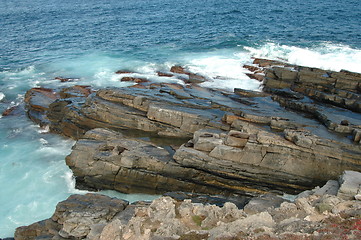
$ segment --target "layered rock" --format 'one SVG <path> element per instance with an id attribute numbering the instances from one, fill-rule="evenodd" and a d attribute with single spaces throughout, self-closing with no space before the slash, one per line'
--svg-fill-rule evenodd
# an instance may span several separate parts
<path id="1" fill-rule="evenodd" d="M 255 59 L 254 62 L 259 67 L 251 66 L 247 68 L 253 71 L 261 72 L 265 75 L 264 80 L 264 91 L 273 94 L 273 100 L 277 101 L 284 107 L 309 114 L 326 126 L 329 130 L 341 133 L 353 134 L 355 141 L 359 142 L 358 134 L 361 128 L 361 121 L 351 121 L 354 119 L 360 119 L 359 115 L 355 114 L 349 119 L 350 114 L 346 111 L 330 107 L 325 107 L 324 103 L 333 105 L 342 109 L 347 109 L 359 113 L 361 112 L 361 96 L 360 92 L 361 80 L 361 74 L 342 70 L 338 72 L 307 67 L 292 65 L 283 62 L 264 59 Z"/>
<path id="2" fill-rule="evenodd" d="M 77 143 L 67 161 L 77 177 L 78 186 L 95 189 L 114 189 L 125 192 L 139 192 L 192 191 L 196 188 L 198 192 L 254 195 L 261 192 L 276 191 L 298 191 L 336 177 L 344 170 L 360 170 L 360 145 L 351 144 L 349 137 L 357 143 L 361 141 L 361 121 L 360 114 L 343 108 L 320 104 L 317 98 L 310 98 L 301 91 L 295 90 L 306 86 L 310 89 L 325 91 L 328 86 L 306 80 L 306 75 L 324 74 L 323 70 L 285 65 L 280 68 L 281 63 L 264 60 L 256 60 L 259 65 L 256 71 L 266 71 L 266 92 L 258 92 L 235 89 L 234 93 L 230 93 L 202 88 L 196 85 L 162 84 L 145 84 L 143 89 L 125 88 L 108 88 L 92 92 L 86 87 L 73 87 L 56 91 L 49 89 L 30 89 L 25 97 L 30 118 L 40 124 L 49 126 L 51 131 L 81 140 Z M 173 156 L 174 151 L 169 148 L 170 142 L 163 150 L 152 144 L 105 130 L 86 132 L 96 128 L 104 128 L 125 132 L 143 131 L 150 136 L 166 137 L 171 142 L 181 138 L 184 143 L 193 137 L 193 140 L 180 147 Z M 292 82 L 290 89 L 274 89 L 270 81 L 271 77 L 280 84 Z M 175 67 L 170 71 L 176 74 L 188 74 L 183 67 Z M 341 72 L 330 74 L 341 79 L 344 74 L 357 78 L 357 74 Z M 346 90 L 333 87 L 334 91 Z M 352 96 L 359 94 L 356 89 Z M 334 134 L 328 130 L 339 133 L 344 135 Z"/>
<path id="3" fill-rule="evenodd" d="M 77 186 L 81 188 L 100 189 L 112 189 L 127 193 L 139 192 L 154 193 L 163 193 L 167 191 L 194 191 L 215 194 L 233 194 L 253 196 L 263 192 L 276 191 L 296 192 L 318 184 L 339 175 L 346 169 L 361 169 L 359 158 L 361 151 L 360 147 L 325 140 L 304 131 L 286 130 L 284 138 L 257 128 L 250 128 L 249 124 L 243 122 L 240 131 L 232 130 L 228 132 L 214 129 L 204 129 L 196 131 L 192 140 L 175 151 L 171 151 L 142 140 L 130 139 L 119 133 L 103 129 L 95 129 L 87 132 L 75 145 L 72 152 L 66 159 L 67 164 L 72 170 L 76 178 Z"/>
<path id="4" fill-rule="evenodd" d="M 222 124 L 221 120 L 223 113 L 222 111 L 210 110 L 210 103 L 203 99 L 195 100 L 186 92 L 165 86 L 160 89 L 158 93 L 152 89 L 117 89 L 116 88 L 99 90 L 96 94 L 89 95 L 85 100 L 85 97 L 70 98 L 48 97 L 48 92 L 40 92 L 36 89 L 28 90 L 26 103 L 28 104 L 30 118 L 39 123 L 45 125 L 49 125 L 51 130 L 74 138 L 78 138 L 84 134 L 87 130 L 97 127 L 104 127 L 112 129 L 135 129 L 149 132 L 153 132 L 163 136 L 186 137 L 191 137 L 193 132 L 204 127 L 210 126 L 214 126 L 226 129 L 230 127 Z"/>
<path id="5" fill-rule="evenodd" d="M 341 188 L 330 181 L 325 186 L 304 192 L 296 196 L 295 200 L 285 200 L 279 196 L 267 194 L 253 199 L 241 210 L 235 204 L 227 202 L 222 206 L 194 203 L 188 199 L 182 200 L 177 200 L 170 197 L 161 197 L 150 203 L 137 203 L 129 205 L 123 201 L 93 194 L 88 194 L 84 196 L 74 195 L 59 204 L 52 218 L 24 227 L 18 228 L 15 235 L 15 240 L 26 239 L 87 239 L 91 240 L 124 239 L 130 240 L 181 239 L 257 239 L 261 240 L 272 239 L 359 239 L 361 235 L 361 201 L 336 196 L 337 192 L 342 192 L 342 188 L 348 188 L 349 183 L 340 181 Z M 346 172 L 341 179 L 351 179 L 355 182 L 361 182 L 361 178 L 354 173 Z M 104 199 L 109 203 L 103 203 Z"/>

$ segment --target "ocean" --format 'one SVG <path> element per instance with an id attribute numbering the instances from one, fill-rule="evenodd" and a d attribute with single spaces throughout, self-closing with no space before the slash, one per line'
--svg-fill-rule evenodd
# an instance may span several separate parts
<path id="1" fill-rule="evenodd" d="M 33 223 L 51 216 L 57 203 L 64 200 L 72 193 L 85 193 L 74 188 L 74 179 L 64 160 L 65 156 L 70 153 L 74 141 L 49 133 L 27 119 L 23 104 L 25 91 L 33 87 L 56 87 L 77 84 L 90 85 L 95 88 L 110 86 L 122 87 L 127 85 L 121 82 L 114 71 L 123 70 L 135 71 L 137 75 L 157 82 L 166 81 L 156 75 L 156 71 L 168 71 L 171 66 L 178 64 L 188 67 L 192 71 L 206 76 L 211 80 L 202 86 L 232 91 L 236 87 L 255 90 L 260 89 L 260 83 L 248 78 L 242 64 L 251 64 L 254 57 L 277 59 L 296 64 L 333 70 L 344 69 L 361 73 L 361 6 L 358 0 L 308 0 L 260 0 L 256 1 L 234 0 L 210 0 L 206 1 L 188 0 L 134 0 L 130 1 L 118 0 L 99 1 L 89 0 L 66 0 L 62 1 L 48 0 L 0 0 L 0 113 L 11 107 L 16 107 L 11 115 L 0 117 L 0 238 L 11 237 L 16 227 Z M 155 196 L 136 194 L 128 195 L 105 191 L 109 195 L 131 200 L 152 200 Z M 53 78 L 61 76 L 80 79 L 75 82 L 61 83 Z M 176 78 L 167 81 L 178 82 Z"/>

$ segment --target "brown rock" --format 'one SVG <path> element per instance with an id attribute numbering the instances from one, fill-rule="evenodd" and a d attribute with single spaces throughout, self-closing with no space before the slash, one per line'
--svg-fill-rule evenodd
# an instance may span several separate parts
<path id="1" fill-rule="evenodd" d="M 189 77 L 189 79 L 184 81 L 187 83 L 193 83 L 197 84 L 198 83 L 202 83 L 206 81 L 206 78 L 203 76 L 197 74 L 191 73 L 187 73 L 187 74 Z"/>
<path id="2" fill-rule="evenodd" d="M 187 74 L 188 72 L 181 66 L 172 66 L 170 70 L 170 72 L 181 74 Z"/>
<path id="3" fill-rule="evenodd" d="M 267 59 L 255 58 L 253 62 L 253 64 L 256 64 L 260 66 L 261 67 L 267 67 L 277 65 L 281 65 L 283 66 L 288 64 L 285 63 L 280 61 L 272 60 Z"/>
<path id="4" fill-rule="evenodd" d="M 90 95 L 93 91 L 92 92 L 91 86 L 83 85 L 77 85 L 67 88 L 63 88 L 59 93 L 60 97 L 64 99 L 65 98 L 82 97 L 86 97 Z"/>
<path id="5" fill-rule="evenodd" d="M 243 65 L 243 68 L 247 69 L 252 72 L 261 71 L 262 71 L 262 69 L 258 67 L 250 65 Z"/>
<path id="6" fill-rule="evenodd" d="M 14 111 L 19 107 L 17 106 L 13 106 L 8 108 L 2 113 L 2 116 L 5 116 L 3 117 L 7 116 L 12 115 Z"/>
<path id="7" fill-rule="evenodd" d="M 265 77 L 264 74 L 254 74 L 246 73 L 246 74 L 249 78 L 254 79 L 261 82 L 262 81 L 263 81 Z"/>
<path id="8" fill-rule="evenodd" d="M 55 77 L 55 80 L 58 80 L 62 82 L 67 82 L 78 81 L 81 79 L 77 78 L 69 78 L 59 77 Z"/>
<path id="9" fill-rule="evenodd" d="M 165 77 L 173 77 L 174 75 L 169 73 L 159 72 L 158 70 L 157 74 L 158 76 Z"/>
<path id="10" fill-rule="evenodd" d="M 128 74 L 135 73 L 127 70 L 119 70 L 114 73 L 119 74 Z"/>
<path id="11" fill-rule="evenodd" d="M 140 83 L 149 82 L 149 80 L 144 78 L 128 77 L 124 77 L 120 80 L 123 82 L 125 81 L 126 82 L 131 82 Z"/>
<path id="12" fill-rule="evenodd" d="M 270 96 L 267 93 L 255 91 L 242 89 L 240 88 L 234 88 L 234 93 L 235 93 L 241 96 L 250 98 L 255 97 L 263 97 Z"/>
<path id="13" fill-rule="evenodd" d="M 147 86 L 140 84 L 136 84 L 128 87 L 130 88 L 145 89 L 149 89 L 149 86 Z"/>

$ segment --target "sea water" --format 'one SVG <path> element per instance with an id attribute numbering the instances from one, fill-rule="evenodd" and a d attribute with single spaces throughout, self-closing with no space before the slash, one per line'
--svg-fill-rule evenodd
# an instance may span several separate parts
<path id="1" fill-rule="evenodd" d="M 66 0 L 62 1 L 48 0 L 0 0 L 0 112 L 15 106 L 15 111 L 9 116 L 0 117 L 0 238 L 13 236 L 16 227 L 29 224 L 50 217 L 59 201 L 63 201 L 71 194 L 85 192 L 75 189 L 72 173 L 66 165 L 64 159 L 70 152 L 74 141 L 49 133 L 26 118 L 23 101 L 25 92 L 32 87 L 54 87 L 83 84 L 98 88 L 109 86 L 124 87 L 131 83 L 121 83 L 115 71 L 122 69 L 135 72 L 133 76 L 145 77 L 153 81 L 183 83 L 175 78 L 158 77 L 156 71 L 169 71 L 170 67 L 177 64 L 184 65 L 192 71 L 206 76 L 209 80 L 202 86 L 232 91 L 235 87 L 258 90 L 260 83 L 247 77 L 247 70 L 242 68 L 242 64 L 251 64 L 254 57 L 263 57 L 313 67 L 335 70 L 344 69 L 361 73 L 361 8 L 358 0 L 337 1 L 325 0 L 314 1 L 294 0 L 260 0 L 256 1 L 234 0 L 211 0 L 207 1 L 187 0 L 172 1 L 168 0 L 136 0 L 130 1 L 118 0 L 100 1 Z M 119 194 L 107 191 L 108 195 L 124 198 L 130 201 L 151 199 L 156 196 Z M 80 79 L 76 82 L 62 83 L 53 79 L 59 76 Z"/>

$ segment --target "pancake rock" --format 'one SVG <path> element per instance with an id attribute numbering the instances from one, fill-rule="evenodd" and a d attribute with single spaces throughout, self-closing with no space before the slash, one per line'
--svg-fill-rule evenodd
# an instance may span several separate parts
<path id="1" fill-rule="evenodd" d="M 165 149 L 145 141 L 127 138 L 118 133 L 103 129 L 95 129 L 87 132 L 75 145 L 72 152 L 65 160 L 74 173 L 78 187 L 94 189 L 112 189 L 127 193 L 137 192 L 156 193 L 163 193 L 167 191 L 194 191 L 213 194 L 233 194 L 254 196 L 263 192 L 276 191 L 296 192 L 323 182 L 340 174 L 346 169 L 357 169 L 361 172 L 361 165 L 359 160 L 361 150 L 359 146 L 348 145 L 322 139 L 306 131 L 290 130 L 285 130 L 285 137 L 270 133 L 243 122 L 241 131 L 232 130 L 228 132 L 214 129 L 204 129 L 196 131 L 192 140 L 175 151 L 174 155 Z"/>
<path id="2" fill-rule="evenodd" d="M 132 88 L 109 88 L 93 91 L 87 88 L 72 87 L 57 90 L 47 89 L 32 89 L 27 92 L 25 99 L 29 117 L 37 123 L 48 126 L 50 130 L 79 140 L 67 162 L 74 172 L 79 187 L 95 189 L 114 189 L 124 192 L 143 192 L 162 193 L 168 191 L 196 191 L 204 193 L 244 194 L 250 196 L 273 190 L 278 191 L 297 192 L 335 178 L 345 170 L 360 171 L 361 153 L 361 120 L 360 113 L 343 105 L 336 106 L 327 104 L 299 90 L 299 79 L 305 71 L 318 74 L 321 70 L 288 65 L 280 67 L 281 63 L 265 60 L 257 60 L 260 68 L 266 73 L 265 92 L 235 89 L 233 93 L 208 89 L 193 85 L 184 86 L 177 84 L 152 84 L 142 85 L 144 89 Z M 267 82 L 272 76 L 274 81 L 289 83 L 290 78 L 294 82 L 286 88 L 275 88 Z M 341 79 L 351 76 L 353 80 L 357 79 L 357 74 L 339 72 L 337 76 Z M 316 83 L 302 84 L 310 89 L 325 89 Z M 160 141 L 169 141 L 163 144 L 144 142 L 155 136 Z M 122 134 L 104 130 L 88 131 L 96 128 L 104 128 L 121 132 Z M 347 92 L 353 96 L 359 96 L 357 88 Z M 186 70 L 176 67 L 172 72 L 177 73 Z M 334 85 L 333 90 L 347 91 Z M 178 150 L 180 140 L 184 144 Z"/>

